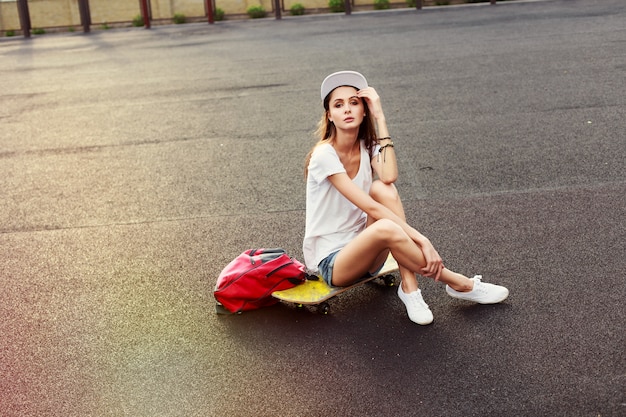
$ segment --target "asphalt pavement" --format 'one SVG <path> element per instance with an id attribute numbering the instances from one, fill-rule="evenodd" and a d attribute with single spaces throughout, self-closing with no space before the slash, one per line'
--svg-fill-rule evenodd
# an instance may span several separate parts
<path id="1" fill-rule="evenodd" d="M 546 0 L 357 13 L 164 26 L 57 34 L 0 40 L 0 416 L 307 416 L 626 416 L 625 297 L 626 243 L 626 4 L 622 1 Z M 333 300 L 328 317 L 283 304 L 234 316 L 215 315 L 212 291 L 221 269 L 242 251 L 257 247 L 281 247 L 300 260 L 305 214 L 303 159 L 315 140 L 313 133 L 322 114 L 318 85 L 328 73 L 346 68 L 361 71 L 380 94 L 399 161 L 399 187 L 409 222 L 431 239 L 451 269 L 509 287 L 511 296 L 500 305 L 479 306 L 447 297 L 443 285 L 421 277 L 420 285 L 436 319 L 430 327 L 410 323 L 396 292 L 379 285 L 364 285 Z"/>

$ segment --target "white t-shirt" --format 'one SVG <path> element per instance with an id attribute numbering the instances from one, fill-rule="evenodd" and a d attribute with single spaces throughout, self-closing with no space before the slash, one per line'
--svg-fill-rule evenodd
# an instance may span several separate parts
<path id="1" fill-rule="evenodd" d="M 306 192 L 306 225 L 303 246 L 304 261 L 308 269 L 314 272 L 318 272 L 318 264 L 330 254 L 342 248 L 359 234 L 366 226 L 367 214 L 353 204 L 336 189 L 328 180 L 329 176 L 346 171 L 335 150 L 329 143 L 316 146 L 309 161 Z M 372 183 L 372 172 L 370 156 L 361 140 L 361 159 L 358 173 L 352 181 L 368 194 Z M 379 148 L 377 145 L 374 155 L 378 153 Z"/>

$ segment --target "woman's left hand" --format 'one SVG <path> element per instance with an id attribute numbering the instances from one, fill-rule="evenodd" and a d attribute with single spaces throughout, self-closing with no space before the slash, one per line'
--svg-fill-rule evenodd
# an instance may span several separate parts
<path id="1" fill-rule="evenodd" d="M 426 264 L 424 268 L 422 268 L 421 272 L 424 276 L 433 278 L 437 281 L 439 278 L 444 267 L 442 259 L 431 243 L 428 240 L 420 245 L 425 258 Z"/>
<path id="2" fill-rule="evenodd" d="M 383 119 L 384 116 L 380 99 L 379 95 L 373 87 L 367 87 L 357 92 L 357 96 L 366 101 L 369 109 L 372 114 L 376 120 Z"/>

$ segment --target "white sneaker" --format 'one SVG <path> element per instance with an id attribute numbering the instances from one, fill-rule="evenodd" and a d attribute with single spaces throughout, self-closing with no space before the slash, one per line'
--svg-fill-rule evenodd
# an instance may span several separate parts
<path id="1" fill-rule="evenodd" d="M 426 325 L 432 323 L 433 319 L 433 315 L 428 306 L 424 301 L 420 289 L 419 289 L 406 295 L 402 289 L 402 285 L 399 285 L 398 290 L 398 295 L 405 305 L 407 309 L 408 315 L 411 321 L 421 325 Z"/>
<path id="2" fill-rule="evenodd" d="M 476 302 L 482 304 L 493 304 L 498 303 L 506 299 L 509 294 L 509 290 L 505 287 L 497 285 L 481 282 L 482 276 L 477 275 L 470 279 L 475 282 L 472 290 L 468 292 L 460 292 L 453 289 L 446 285 L 446 292 L 452 297 L 464 300 Z"/>

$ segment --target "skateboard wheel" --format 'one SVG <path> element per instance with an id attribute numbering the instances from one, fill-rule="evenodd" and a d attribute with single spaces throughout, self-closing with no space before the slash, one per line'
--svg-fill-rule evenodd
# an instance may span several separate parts
<path id="1" fill-rule="evenodd" d="M 395 277 L 392 275 L 389 274 L 384 276 L 383 275 L 382 279 L 385 285 L 389 287 L 391 287 L 395 286 Z"/>
<path id="2" fill-rule="evenodd" d="M 329 304 L 324 302 L 325 303 L 321 303 L 318 307 L 318 313 L 325 315 L 328 315 L 330 312 L 330 306 Z"/>

